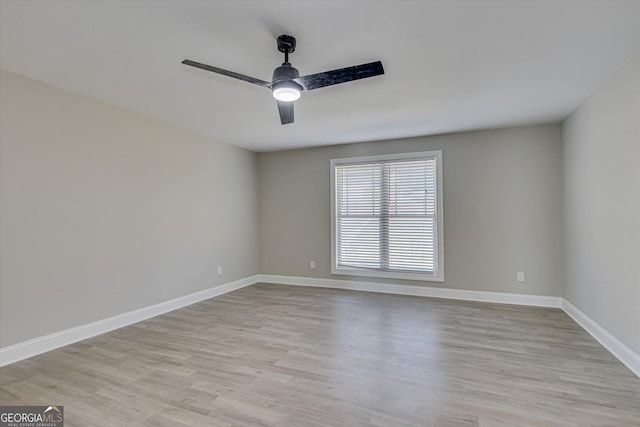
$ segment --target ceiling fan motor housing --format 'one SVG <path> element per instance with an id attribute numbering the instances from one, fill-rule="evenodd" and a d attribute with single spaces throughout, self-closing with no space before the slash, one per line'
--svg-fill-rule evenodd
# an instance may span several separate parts
<path id="1" fill-rule="evenodd" d="M 295 78 L 299 77 L 299 73 L 297 69 L 293 67 L 288 63 L 284 63 L 282 66 L 278 67 L 274 70 L 273 75 L 272 82 L 276 83 L 280 81 L 284 81 L 291 80 Z"/>
<path id="2" fill-rule="evenodd" d="M 293 80 L 299 76 L 298 70 L 290 65 L 289 63 L 285 63 L 281 66 L 276 68 L 273 73 L 272 94 L 280 102 L 292 102 L 300 98 L 300 94 L 304 89 L 302 86 Z"/>

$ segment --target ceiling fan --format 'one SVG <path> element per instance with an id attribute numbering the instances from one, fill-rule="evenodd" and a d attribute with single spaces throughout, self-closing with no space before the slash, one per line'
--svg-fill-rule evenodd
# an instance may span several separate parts
<path id="1" fill-rule="evenodd" d="M 378 61 L 300 77 L 298 70 L 289 63 L 289 55 L 295 51 L 296 45 L 296 38 L 290 35 L 280 35 L 277 39 L 277 49 L 285 54 L 285 62 L 279 67 L 275 68 L 271 82 L 266 81 L 201 63 L 186 59 L 181 62 L 183 64 L 223 75 L 241 80 L 271 89 L 273 95 L 276 100 L 282 125 L 294 122 L 294 101 L 299 100 L 302 90 L 312 90 L 324 87 L 384 74 L 382 63 Z"/>

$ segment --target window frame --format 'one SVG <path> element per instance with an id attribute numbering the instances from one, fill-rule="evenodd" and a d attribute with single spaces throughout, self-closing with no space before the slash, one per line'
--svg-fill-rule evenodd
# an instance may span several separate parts
<path id="1" fill-rule="evenodd" d="M 444 236 L 443 195 L 443 157 L 442 150 L 427 151 L 393 154 L 330 159 L 331 196 L 331 274 L 366 277 L 387 278 L 422 281 L 444 282 Z M 387 271 L 368 269 L 338 267 L 337 252 L 337 236 L 336 185 L 336 166 L 383 161 L 397 161 L 427 159 L 435 159 L 436 167 L 436 256 L 436 273 Z"/>

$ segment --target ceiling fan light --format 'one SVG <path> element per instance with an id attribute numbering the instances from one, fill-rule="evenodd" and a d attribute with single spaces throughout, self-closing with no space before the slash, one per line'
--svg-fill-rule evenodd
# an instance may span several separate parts
<path id="1" fill-rule="evenodd" d="M 291 102 L 295 101 L 299 99 L 301 95 L 301 91 L 297 84 L 293 82 L 283 82 L 274 87 L 272 93 L 274 98 L 279 101 L 284 102 Z"/>

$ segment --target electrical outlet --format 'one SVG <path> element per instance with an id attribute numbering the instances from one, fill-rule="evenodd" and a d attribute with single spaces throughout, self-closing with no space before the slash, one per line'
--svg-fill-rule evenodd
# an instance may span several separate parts
<path id="1" fill-rule="evenodd" d="M 222 274 L 222 266 L 218 266 L 217 269 L 217 274 L 220 275 Z"/>
<path id="2" fill-rule="evenodd" d="M 314 261 L 310 261 L 310 268 L 312 269 L 316 269 L 316 262 Z"/>
<path id="3" fill-rule="evenodd" d="M 525 282 L 525 273 L 523 272 L 517 272 L 517 282 L 521 283 Z"/>

